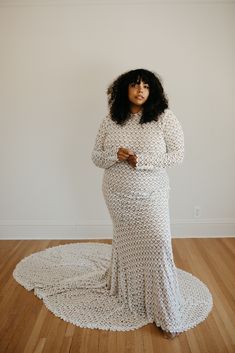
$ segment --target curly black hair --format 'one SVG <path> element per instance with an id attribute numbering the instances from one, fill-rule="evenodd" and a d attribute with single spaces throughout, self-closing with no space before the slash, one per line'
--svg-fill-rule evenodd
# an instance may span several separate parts
<path id="1" fill-rule="evenodd" d="M 165 93 L 162 85 L 161 80 L 156 73 L 150 71 L 145 69 L 135 69 L 127 72 L 121 75 L 110 84 L 107 89 L 108 101 L 110 112 L 111 119 L 118 124 L 123 125 L 128 119 L 128 113 L 130 113 L 130 102 L 128 98 L 128 86 L 133 83 L 138 84 L 142 81 L 149 85 L 149 95 L 146 101 L 142 106 L 143 110 L 142 116 L 140 120 L 140 124 L 150 122 L 154 120 L 157 121 L 159 116 L 163 113 L 166 108 L 168 108 L 168 99 Z"/>

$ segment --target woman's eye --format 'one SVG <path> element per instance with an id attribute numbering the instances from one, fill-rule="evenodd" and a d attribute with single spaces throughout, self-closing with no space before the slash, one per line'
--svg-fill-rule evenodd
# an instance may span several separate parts
<path id="1" fill-rule="evenodd" d="M 138 88 L 139 85 L 136 83 L 131 83 L 130 86 L 133 87 Z M 144 89 L 145 88 L 149 89 L 149 85 L 144 85 Z"/>

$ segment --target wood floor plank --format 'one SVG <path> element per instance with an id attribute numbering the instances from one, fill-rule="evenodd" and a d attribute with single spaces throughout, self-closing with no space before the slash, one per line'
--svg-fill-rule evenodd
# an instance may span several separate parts
<path id="1" fill-rule="evenodd" d="M 32 352 L 35 353 L 42 353 L 46 342 L 46 338 L 40 338 L 36 346 L 34 351 Z"/>
<path id="2" fill-rule="evenodd" d="M 107 348 L 108 346 L 108 352 L 117 353 L 118 353 L 117 336 L 117 332 L 115 331 L 109 331 L 108 339 L 108 343 Z"/>
<path id="3" fill-rule="evenodd" d="M 108 353 L 108 341 L 109 331 L 107 330 L 99 330 L 99 341 L 98 352 L 101 353 Z"/>
<path id="4" fill-rule="evenodd" d="M 70 337 L 64 337 L 64 338 L 61 348 L 60 353 L 69 353 L 71 352 L 72 338 L 73 340 L 72 336 Z"/>
<path id="5" fill-rule="evenodd" d="M 85 350 L 83 350 L 84 348 L 82 346 L 82 342 L 84 330 L 87 330 L 83 328 L 77 328 L 76 326 L 72 340 L 70 349 L 69 353 L 85 353 Z"/>
<path id="6" fill-rule="evenodd" d="M 45 306 L 43 304 L 37 318 L 34 324 L 33 326 L 32 324 L 32 330 L 30 336 L 29 336 L 24 350 L 23 353 L 29 353 L 34 352 L 39 341 L 43 341 L 45 345 L 46 338 L 44 337 L 40 337 L 40 332 L 43 325 L 44 325 L 45 319 L 47 315 L 47 310 Z"/>
<path id="7" fill-rule="evenodd" d="M 155 326 L 154 324 L 150 324 L 145 326 L 142 328 L 143 341 L 143 344 L 144 348 L 143 353 L 154 353 L 153 345 L 152 340 L 152 332 L 153 328 L 155 331 Z M 136 333 L 137 335 L 137 332 Z"/>

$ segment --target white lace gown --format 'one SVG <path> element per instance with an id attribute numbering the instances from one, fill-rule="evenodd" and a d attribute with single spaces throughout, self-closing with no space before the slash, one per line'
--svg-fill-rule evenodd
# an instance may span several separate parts
<path id="1" fill-rule="evenodd" d="M 143 125 L 139 123 L 142 113 L 130 114 L 124 126 L 117 125 L 108 114 L 101 122 L 92 153 L 92 160 L 96 166 L 104 169 L 102 188 L 104 197 L 113 225 L 113 236 L 112 245 L 100 243 L 74 243 L 53 247 L 33 254 L 25 258 L 18 263 L 13 273 L 14 278 L 28 290 L 34 289 L 35 295 L 42 299 L 49 310 L 59 317 L 80 327 L 95 328 L 116 331 L 125 331 L 137 329 L 149 323 L 154 323 L 165 331 L 182 332 L 194 327 L 206 319 L 213 306 L 212 296 L 207 286 L 192 274 L 176 267 L 173 259 L 169 210 L 169 201 L 170 185 L 166 167 L 172 167 L 182 163 L 184 156 L 184 135 L 180 122 L 170 109 L 166 109 L 159 119 Z M 118 161 L 117 152 L 120 146 L 132 149 L 138 157 L 136 168 L 129 165 L 127 161 Z"/>

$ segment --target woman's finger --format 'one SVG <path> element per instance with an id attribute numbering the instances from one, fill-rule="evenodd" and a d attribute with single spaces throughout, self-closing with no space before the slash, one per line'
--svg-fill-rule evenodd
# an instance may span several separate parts
<path id="1" fill-rule="evenodd" d="M 131 149 L 127 149 L 129 155 L 134 155 L 134 153 Z"/>
<path id="2" fill-rule="evenodd" d="M 134 153 L 132 150 L 127 148 L 121 147 L 119 150 L 119 151 L 129 155 L 133 155 Z"/>
<path id="3" fill-rule="evenodd" d="M 118 156 L 118 158 L 122 160 L 126 160 L 127 159 L 129 155 L 127 154 L 119 153 Z"/>

